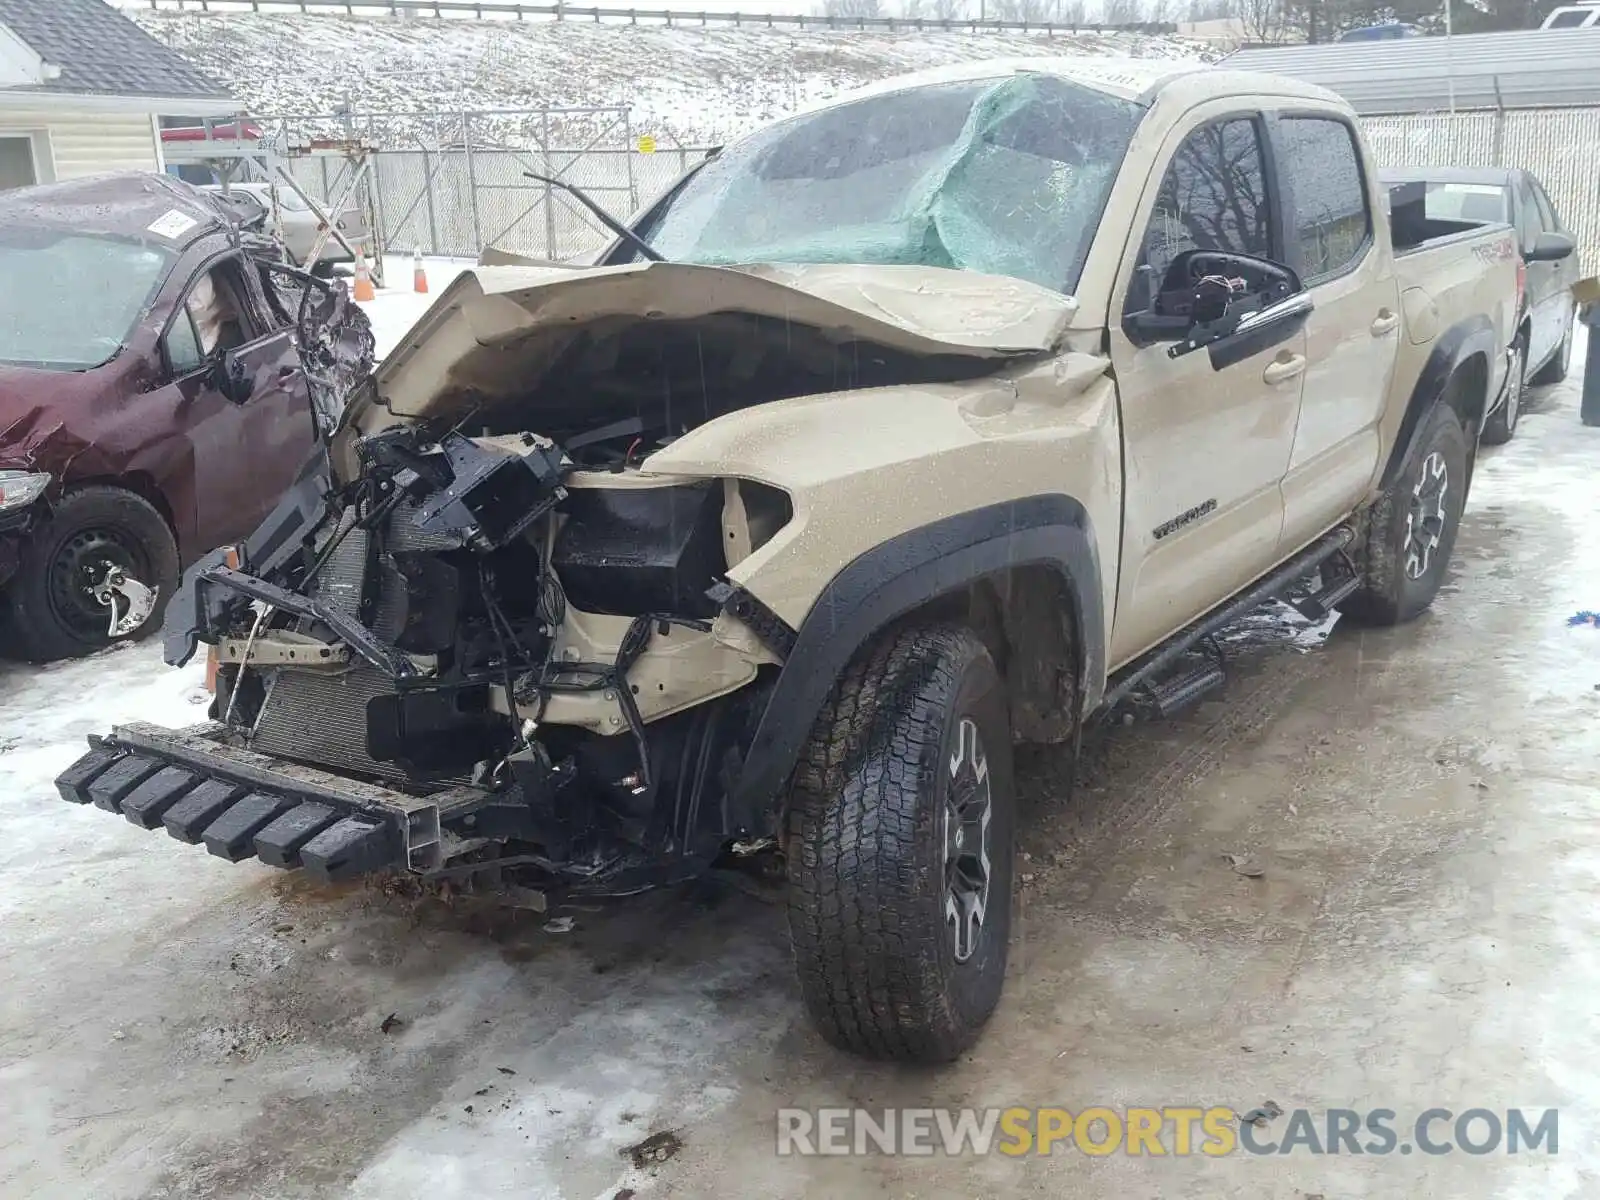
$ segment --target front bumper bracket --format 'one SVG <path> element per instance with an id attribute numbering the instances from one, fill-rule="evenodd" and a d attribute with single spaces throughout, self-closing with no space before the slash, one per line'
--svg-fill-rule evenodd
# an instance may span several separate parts
<path id="1" fill-rule="evenodd" d="M 390 868 L 426 873 L 439 869 L 446 860 L 443 821 L 449 815 L 482 805 L 487 795 L 468 787 L 419 798 L 272 757 L 229 744 L 222 725 L 211 723 L 174 731 L 144 722 L 116 727 L 107 737 L 90 737 L 90 750 L 56 779 L 62 799 L 119 813 L 143 829 L 164 828 L 181 842 L 204 845 L 211 853 L 235 862 L 254 856 L 276 868 L 302 868 L 319 881 L 335 882 Z"/>

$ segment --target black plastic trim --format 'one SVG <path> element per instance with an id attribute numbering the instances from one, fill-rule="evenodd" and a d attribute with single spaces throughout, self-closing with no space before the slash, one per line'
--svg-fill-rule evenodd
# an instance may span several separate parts
<path id="1" fill-rule="evenodd" d="M 1210 344 L 1208 348 L 1209 360 L 1213 370 L 1220 371 L 1242 362 L 1295 337 L 1306 324 L 1313 310 L 1314 304 L 1308 304 L 1303 308 L 1270 318 Z"/>
<path id="2" fill-rule="evenodd" d="M 1098 555 L 1089 516 L 1082 503 L 1067 495 L 1040 495 L 969 511 L 908 532 L 871 549 L 846 565 L 822 592 L 798 632 L 793 651 L 761 719 L 732 796 L 747 812 L 770 811 L 770 802 L 779 795 L 831 689 L 857 651 L 890 622 L 936 598 L 1009 568 L 1042 564 L 1059 572 L 1072 599 L 1080 654 L 1079 695 L 1082 712 L 1097 706 L 1104 683 L 1105 630 Z"/>
<path id="3" fill-rule="evenodd" d="M 1389 459 L 1380 480 L 1379 490 L 1383 491 L 1392 486 L 1413 454 L 1422 431 L 1435 407 L 1442 401 L 1448 381 L 1459 367 L 1474 354 L 1483 353 L 1491 369 L 1496 357 L 1504 352 L 1505 347 L 1498 346 L 1494 327 L 1488 316 L 1480 314 L 1461 321 L 1439 337 L 1423 367 L 1409 401 Z M 1491 408 L 1492 397 L 1485 394 L 1479 419 Z"/>

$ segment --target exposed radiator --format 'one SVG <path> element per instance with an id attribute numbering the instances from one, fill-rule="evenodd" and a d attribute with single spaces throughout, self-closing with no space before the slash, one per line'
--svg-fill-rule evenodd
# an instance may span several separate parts
<path id="1" fill-rule="evenodd" d="M 394 691 L 393 682 L 371 665 L 359 660 L 346 671 L 337 674 L 286 669 L 267 674 L 271 692 L 252 738 L 252 747 L 263 752 L 326 767 L 397 780 L 408 778 L 398 764 L 373 760 L 367 753 L 367 702 Z M 368 624 L 382 640 L 392 640 L 398 633 L 404 606 L 404 578 L 384 558 L 390 553 L 424 553 L 453 548 L 456 542 L 415 528 L 416 508 L 403 504 L 391 516 L 381 544 L 387 553 L 369 566 L 369 532 L 353 528 L 355 509 L 348 509 L 338 527 L 349 531 L 327 559 L 316 579 L 316 593 L 323 602 L 354 619 L 361 619 L 360 602 L 370 571 L 376 571 L 377 596 Z"/>
<path id="2" fill-rule="evenodd" d="M 338 674 L 279 669 L 269 680 L 271 691 L 252 740 L 252 748 L 267 753 L 319 765 L 397 779 L 406 777 L 397 764 L 376 762 L 367 753 L 367 704 L 372 698 L 393 692 L 393 683 L 380 672 L 363 661 Z"/>

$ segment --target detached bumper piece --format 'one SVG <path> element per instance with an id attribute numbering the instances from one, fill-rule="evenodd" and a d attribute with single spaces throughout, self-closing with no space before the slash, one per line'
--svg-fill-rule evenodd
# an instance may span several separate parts
<path id="1" fill-rule="evenodd" d="M 439 810 L 482 800 L 478 792 L 417 798 L 238 748 L 224 742 L 220 725 L 208 725 L 177 731 L 141 724 L 116 728 L 107 738 L 90 738 L 90 751 L 57 777 L 57 787 L 64 801 L 115 811 L 146 831 L 162 828 L 183 843 L 204 844 L 210 853 L 236 863 L 253 856 L 276 868 L 302 868 L 319 881 L 335 882 L 386 869 L 432 870 L 444 859 Z"/>

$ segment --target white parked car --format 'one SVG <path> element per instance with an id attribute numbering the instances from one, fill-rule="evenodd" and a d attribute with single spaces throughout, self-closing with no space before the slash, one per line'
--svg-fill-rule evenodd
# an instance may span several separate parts
<path id="1" fill-rule="evenodd" d="M 1559 7 L 1552 11 L 1542 24 L 1540 29 L 1575 29 L 1600 27 L 1600 3 L 1583 3 Z"/>
<path id="2" fill-rule="evenodd" d="M 288 187 L 259 182 L 235 182 L 225 188 L 221 185 L 208 185 L 203 190 L 228 194 L 236 205 L 255 205 L 266 215 L 265 228 L 272 231 L 275 227 L 272 217 L 273 194 L 276 190 L 278 216 L 284 245 L 296 263 L 304 266 L 324 225 L 301 196 Z M 337 227 L 353 246 L 369 241 L 370 233 L 366 213 L 353 199 L 335 218 Z M 335 263 L 350 263 L 353 257 L 340 242 L 329 236 L 312 268 L 317 274 L 328 274 Z"/>

